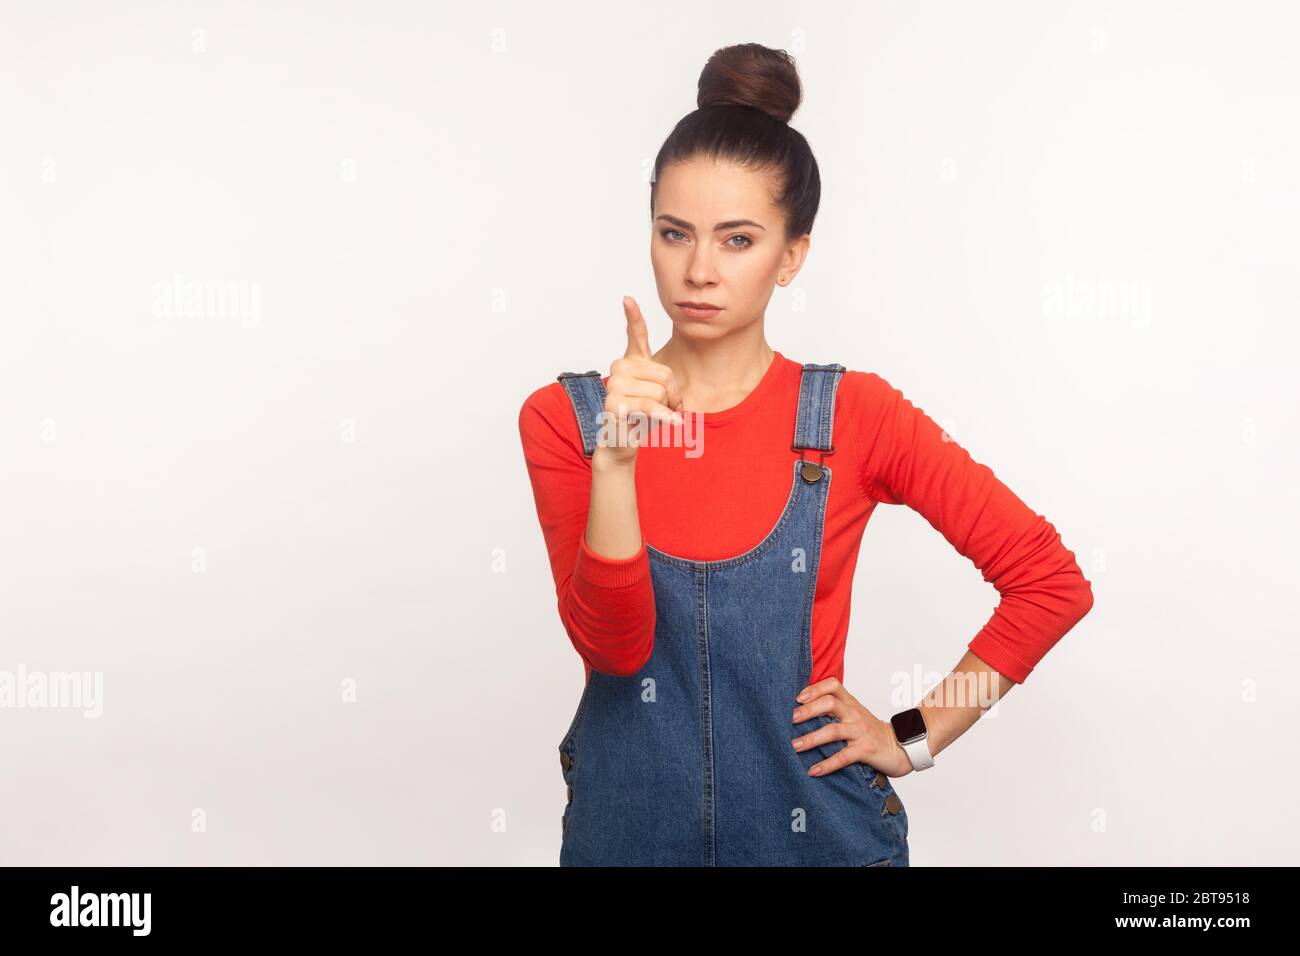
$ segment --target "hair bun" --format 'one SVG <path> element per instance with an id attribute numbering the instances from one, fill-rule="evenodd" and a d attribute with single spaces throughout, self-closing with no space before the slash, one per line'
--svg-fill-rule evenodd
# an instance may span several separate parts
<path id="1" fill-rule="evenodd" d="M 726 106 L 740 106 L 758 109 L 787 124 L 801 103 L 801 86 L 794 60 L 786 51 L 773 49 L 756 43 L 745 43 L 716 50 L 704 66 L 698 81 L 697 107 Z"/>

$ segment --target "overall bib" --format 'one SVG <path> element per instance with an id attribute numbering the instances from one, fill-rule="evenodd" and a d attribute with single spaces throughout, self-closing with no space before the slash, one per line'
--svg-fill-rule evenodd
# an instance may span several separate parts
<path id="1" fill-rule="evenodd" d="M 698 562 L 667 554 L 647 544 L 657 616 L 652 656 L 637 674 L 624 678 L 592 670 L 559 751 L 568 800 L 563 814 L 560 865 L 745 866 L 908 866 L 907 815 L 887 776 L 858 761 L 818 778 L 807 776 L 807 769 L 846 746 L 842 739 L 798 753 L 790 742 L 836 719 L 824 714 L 794 725 L 795 695 L 811 681 L 811 620 L 832 469 L 823 460 L 831 452 L 835 393 L 845 366 L 804 364 L 792 451 L 819 450 L 821 461 L 792 458 L 790 495 L 778 521 L 765 538 L 750 550 L 729 558 Z M 560 374 L 577 416 L 587 458 L 593 454 L 606 392 L 599 371 Z"/>

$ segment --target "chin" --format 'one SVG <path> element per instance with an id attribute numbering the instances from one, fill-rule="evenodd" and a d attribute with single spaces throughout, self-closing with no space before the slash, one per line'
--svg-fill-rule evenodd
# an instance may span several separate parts
<path id="1" fill-rule="evenodd" d="M 705 321 L 684 319 L 674 321 L 675 337 L 696 341 L 710 341 L 722 338 L 736 330 L 729 326 L 713 325 Z"/>

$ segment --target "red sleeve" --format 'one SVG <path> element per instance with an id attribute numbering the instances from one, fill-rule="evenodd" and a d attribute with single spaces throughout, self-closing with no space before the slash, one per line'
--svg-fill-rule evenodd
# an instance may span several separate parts
<path id="1" fill-rule="evenodd" d="M 1000 601 L 990 619 L 967 646 L 982 660 L 1019 684 L 1023 682 L 1037 663 L 1093 607 L 1092 587 L 1051 523 L 1031 509 L 994 475 L 989 467 L 976 461 L 927 415 L 876 373 L 847 373 L 864 376 L 863 436 L 868 448 L 862 479 L 866 495 L 884 504 L 905 504 L 919 513 L 962 554 L 972 561 L 999 593 Z"/>
<path id="2" fill-rule="evenodd" d="M 571 642 L 589 669 L 624 677 L 636 673 L 651 656 L 656 618 L 652 580 L 644 542 L 636 555 L 625 559 L 611 559 L 593 552 L 584 540 L 592 479 L 590 461 L 584 457 L 576 415 L 564 387 L 558 383 L 535 390 L 523 403 L 518 422 L 525 460 L 557 592 L 559 615 Z"/>

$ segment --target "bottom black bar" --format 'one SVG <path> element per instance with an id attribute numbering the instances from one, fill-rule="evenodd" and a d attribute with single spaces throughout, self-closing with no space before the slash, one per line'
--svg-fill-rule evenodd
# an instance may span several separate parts
<path id="1" fill-rule="evenodd" d="M 677 924 L 711 923 L 729 938 L 795 933 L 813 945 L 845 939 L 857 948 L 863 933 L 886 940 L 926 942 L 949 939 L 979 945 L 1000 942 L 1005 933 L 1050 931 L 1055 942 L 1096 938 L 1186 941 L 1195 935 L 1226 944 L 1248 940 L 1253 930 L 1286 928 L 1279 911 L 1294 868 L 988 868 L 732 869 L 380 868 L 126 868 L 0 868 L 0 912 L 6 942 L 58 943 L 61 936 L 81 944 L 155 941 L 203 943 L 285 940 L 332 945 L 410 939 L 433 942 L 473 935 L 487 945 L 513 929 L 529 935 L 545 927 L 577 942 L 602 925 L 637 935 Z"/>

